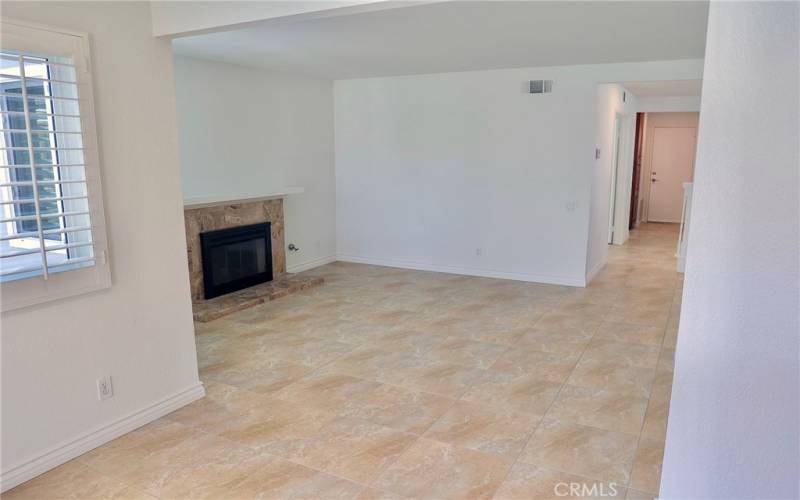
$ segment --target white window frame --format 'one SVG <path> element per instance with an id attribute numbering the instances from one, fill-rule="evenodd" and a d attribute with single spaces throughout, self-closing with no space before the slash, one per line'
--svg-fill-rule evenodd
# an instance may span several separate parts
<path id="1" fill-rule="evenodd" d="M 72 58 L 74 62 L 79 101 L 85 172 L 94 257 L 94 265 L 75 269 L 0 283 L 0 309 L 4 312 L 111 287 L 111 278 L 104 211 L 99 155 L 94 108 L 94 99 L 88 34 L 13 20 L 3 19 L 0 23 L 0 47 L 5 50 L 13 50 L 29 53 Z"/>

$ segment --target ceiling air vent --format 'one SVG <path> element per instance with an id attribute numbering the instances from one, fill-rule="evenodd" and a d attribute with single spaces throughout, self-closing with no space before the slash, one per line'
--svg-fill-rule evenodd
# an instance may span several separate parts
<path id="1" fill-rule="evenodd" d="M 530 80 L 529 83 L 529 93 L 534 94 L 551 93 L 553 81 L 551 80 Z"/>

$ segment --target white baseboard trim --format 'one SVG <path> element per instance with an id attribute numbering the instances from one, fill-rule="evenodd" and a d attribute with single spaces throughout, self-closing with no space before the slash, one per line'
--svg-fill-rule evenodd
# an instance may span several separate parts
<path id="1" fill-rule="evenodd" d="M 607 254 L 602 260 L 595 265 L 592 269 L 588 271 L 586 276 L 585 285 L 588 285 L 600 271 L 604 268 L 608 261 Z"/>
<path id="2" fill-rule="evenodd" d="M 0 477 L 0 491 L 4 492 L 97 447 L 133 430 L 151 422 L 188 404 L 203 397 L 205 393 L 203 383 L 199 382 L 191 387 L 168 396 L 157 402 L 127 415 L 109 424 L 101 426 L 74 439 L 65 442 L 54 447 L 37 457 L 3 471 Z"/>
<path id="3" fill-rule="evenodd" d="M 443 273 L 513 280 L 520 281 L 579 287 L 585 286 L 584 279 L 566 276 L 559 276 L 499 271 L 453 266 L 445 266 L 403 261 L 382 259 L 344 254 L 339 254 L 336 259 L 340 261 L 390 267 Z"/>
<path id="4" fill-rule="evenodd" d="M 292 273 L 296 273 L 304 271 L 318 267 L 336 261 L 337 259 L 336 255 L 330 255 L 302 263 L 292 265 L 287 267 L 287 272 Z"/>

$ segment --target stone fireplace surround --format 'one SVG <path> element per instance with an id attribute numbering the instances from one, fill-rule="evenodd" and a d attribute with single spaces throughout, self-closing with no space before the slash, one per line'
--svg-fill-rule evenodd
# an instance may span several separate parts
<path id="1" fill-rule="evenodd" d="M 284 235 L 284 215 L 282 198 L 256 200 L 250 199 L 240 201 L 232 200 L 194 206 L 186 203 L 184 212 L 191 296 L 195 321 L 206 322 L 223 316 L 321 283 L 322 279 L 286 273 L 286 249 Z M 271 222 L 271 232 L 273 279 L 274 280 L 208 300 L 204 299 L 203 275 L 200 233 L 262 222 Z"/>

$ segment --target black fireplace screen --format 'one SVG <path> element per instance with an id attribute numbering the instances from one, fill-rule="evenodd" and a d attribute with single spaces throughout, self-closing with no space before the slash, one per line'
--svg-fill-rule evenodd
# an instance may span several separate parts
<path id="1" fill-rule="evenodd" d="M 271 250 L 270 223 L 262 223 L 200 233 L 203 269 L 204 295 L 207 299 L 272 280 L 273 276 Z"/>

